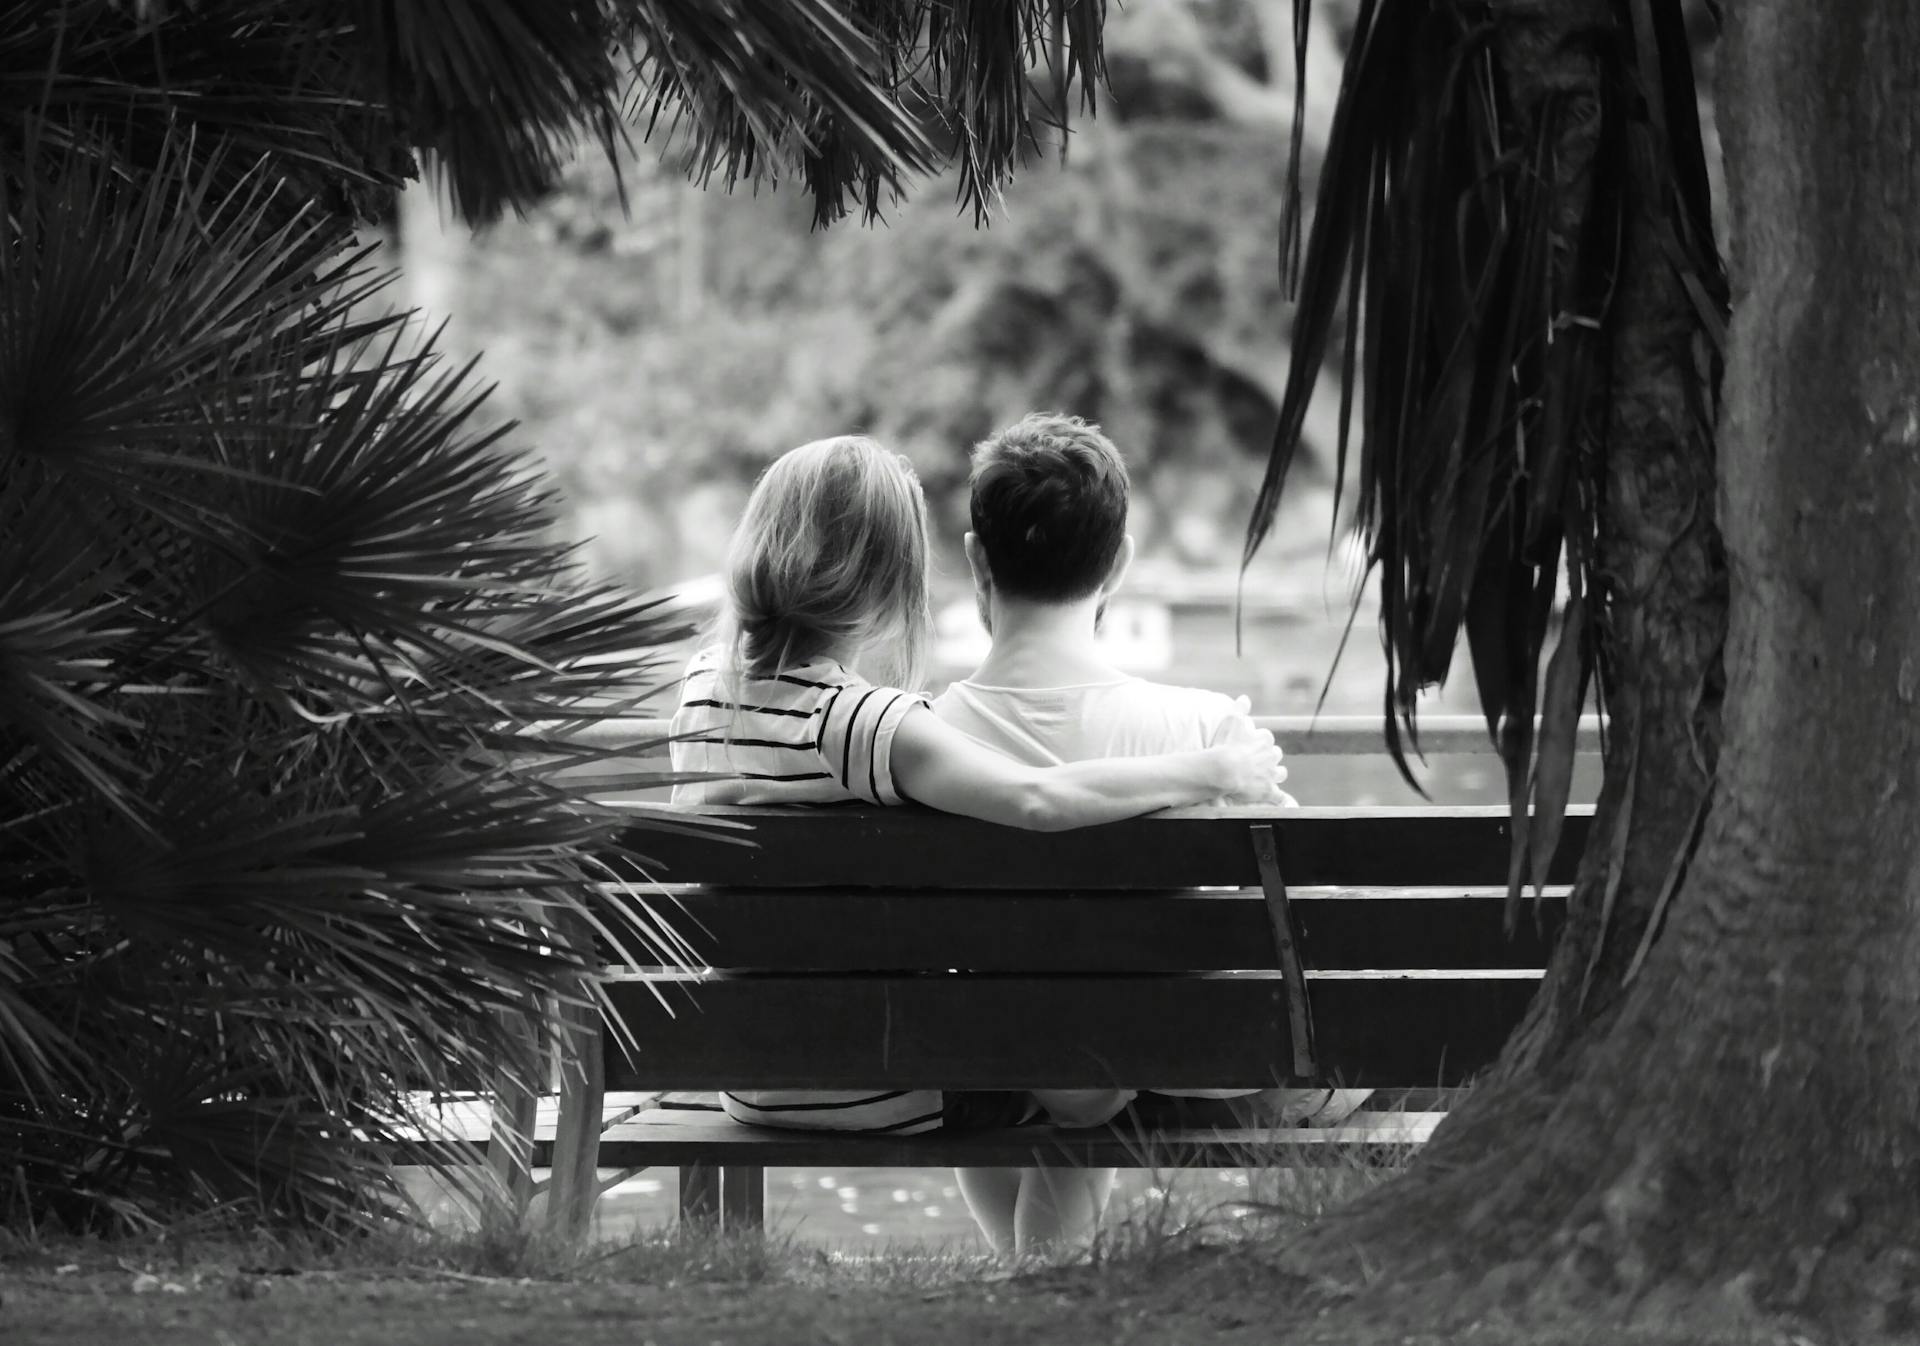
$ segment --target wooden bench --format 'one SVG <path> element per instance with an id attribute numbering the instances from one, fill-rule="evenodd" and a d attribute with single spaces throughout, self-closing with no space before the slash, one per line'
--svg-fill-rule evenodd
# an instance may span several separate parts
<path id="1" fill-rule="evenodd" d="M 1262 1087 L 1310 1080 L 1379 1088 L 1385 1097 L 1461 1084 L 1494 1058 L 1534 992 L 1564 905 L 1564 886 L 1529 899 L 1510 936 L 1504 918 L 1509 819 L 1500 808 L 1183 810 L 1075 832 L 1038 835 L 911 809 L 706 808 L 700 815 L 753 828 L 730 836 L 635 832 L 630 840 L 669 899 L 651 898 L 713 967 L 700 975 L 629 968 L 607 989 L 630 1042 L 609 1033 L 598 1070 L 572 1082 L 556 1141 L 542 1141 L 533 1161 L 554 1164 L 554 1186 L 589 1207 L 599 1168 L 679 1167 L 683 1215 L 749 1225 L 762 1219 L 767 1165 L 914 1166 L 1047 1164 L 1239 1166 L 1253 1144 L 1418 1138 L 1361 1124 L 1324 1131 L 1209 1128 L 1060 1130 L 1048 1127 L 896 1138 L 753 1128 L 710 1116 L 640 1118 L 606 1106 L 605 1091 L 866 1088 Z M 1591 817 L 1583 808 L 1569 816 L 1549 882 L 1569 884 Z"/>

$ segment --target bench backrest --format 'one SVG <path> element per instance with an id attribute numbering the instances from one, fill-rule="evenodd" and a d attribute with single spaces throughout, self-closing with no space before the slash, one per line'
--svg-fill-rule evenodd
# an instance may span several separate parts
<path id="1" fill-rule="evenodd" d="M 1067 833 L 1034 834 L 917 810 L 716 808 L 669 811 L 753 828 L 707 835 L 636 830 L 627 840 L 680 907 L 664 911 L 716 971 L 697 981 L 638 973 L 610 989 L 637 1049 L 611 1048 L 611 1088 L 1256 1087 L 1303 1075 L 1410 1088 L 1457 1082 L 1492 1060 L 1532 995 L 1563 905 L 1559 890 L 1528 902 L 1511 937 L 1504 928 L 1509 823 L 1504 809 L 1192 809 Z M 1570 883 L 1591 811 L 1569 816 L 1549 882 Z"/>

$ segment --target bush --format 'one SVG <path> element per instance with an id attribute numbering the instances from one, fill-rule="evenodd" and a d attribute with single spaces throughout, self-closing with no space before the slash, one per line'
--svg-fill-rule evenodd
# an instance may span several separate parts
<path id="1" fill-rule="evenodd" d="M 470 1087 L 504 1065 L 529 1073 L 514 1022 L 527 1010 L 588 996 L 608 938 L 645 962 L 674 962 L 676 941 L 636 896 L 597 897 L 598 856 L 616 845 L 625 817 L 579 793 L 605 755 L 586 734 L 657 676 L 644 651 L 683 633 L 651 606 L 579 578 L 571 550 L 554 540 L 552 494 L 480 410 L 486 391 L 405 335 L 406 315 L 363 316 L 379 281 L 345 245 L 343 219 L 269 156 L 212 146 L 161 116 L 153 143 L 87 138 L 48 119 L 0 170 L 6 253 L 0 275 L 0 1166 L 0 1207 L 12 1223 L 90 1228 L 151 1222 L 197 1208 L 323 1228 L 366 1221 L 397 1194 L 388 1164 L 409 1155 L 403 1093 Z"/>

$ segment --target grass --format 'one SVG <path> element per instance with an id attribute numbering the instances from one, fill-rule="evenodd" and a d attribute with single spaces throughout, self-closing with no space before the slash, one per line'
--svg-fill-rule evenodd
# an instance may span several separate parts
<path id="1" fill-rule="evenodd" d="M 729 1238 L 695 1229 L 659 1228 L 578 1248 L 553 1240 L 534 1221 L 518 1222 L 482 1202 L 464 1223 L 392 1224 L 372 1233 L 333 1240 L 273 1234 L 217 1213 L 110 1242 L 61 1240 L 58 1236 L 0 1228 L 0 1262 L 86 1248 L 111 1249 L 117 1261 L 182 1266 L 203 1255 L 290 1271 L 348 1272 L 378 1270 L 542 1279 L 612 1278 L 659 1283 L 700 1279 L 757 1282 L 785 1275 L 816 1279 L 830 1274 L 869 1283 L 916 1285 L 1006 1269 L 1009 1264 L 971 1246 L 907 1241 L 855 1254 L 807 1245 L 782 1230 Z M 1155 1174 L 1149 1194 L 1111 1212 L 1090 1260 L 1099 1265 L 1154 1257 L 1198 1239 L 1239 1239 L 1250 1229 L 1268 1233 L 1272 1222 L 1304 1224 L 1397 1171 L 1400 1159 L 1356 1146 L 1250 1146 L 1233 1154 L 1250 1179 L 1246 1194 L 1201 1203 L 1184 1194 L 1170 1175 L 1190 1168 L 1189 1158 L 1155 1137 L 1143 1136 L 1135 1152 L 1135 1166 Z"/>
<path id="2" fill-rule="evenodd" d="M 1634 1332 L 1528 1331 L 1477 1322 L 1457 1337 L 1434 1327 L 1434 1318 L 1381 1320 L 1370 1295 L 1325 1311 L 1275 1277 L 1267 1250 L 1402 1170 L 1407 1151 L 1355 1144 L 1251 1145 L 1237 1155 L 1248 1173 L 1248 1188 L 1222 1199 L 1170 1180 L 1184 1156 L 1146 1140 L 1136 1158 L 1156 1176 L 1149 1191 L 1111 1212 L 1095 1247 L 1074 1258 L 1010 1262 L 963 1243 L 904 1242 L 856 1251 L 805 1244 L 787 1230 L 729 1235 L 659 1227 L 575 1249 L 497 1216 L 458 1227 L 392 1226 L 362 1237 L 325 1243 L 203 1221 L 116 1242 L 0 1233 L 0 1339 L 12 1346 L 108 1341 L 115 1346 L 185 1343 L 357 1346 L 396 1342 L 457 1346 L 563 1341 L 572 1346 L 714 1343 L 718 1346 L 800 1346 L 814 1342 L 968 1346 L 981 1341 L 1066 1346 L 1144 1346 L 1201 1341 L 1230 1346 L 1286 1340 L 1292 1346 L 1453 1346 L 1588 1346 L 1599 1341 L 1669 1346 L 1680 1340 Z"/>
<path id="3" fill-rule="evenodd" d="M 0 1265 L 65 1256 L 90 1265 L 109 1253 L 115 1264 L 157 1274 L 210 1262 L 279 1274 L 448 1276 L 545 1281 L 611 1281 L 669 1286 L 692 1283 L 762 1284 L 781 1281 L 839 1287 L 928 1288 L 966 1279 L 1000 1278 L 1064 1261 L 1124 1271 L 1202 1245 L 1256 1242 L 1309 1227 L 1326 1213 L 1392 1177 L 1409 1161 L 1407 1150 L 1340 1143 L 1303 1146 L 1274 1141 L 1229 1150 L 1249 1180 L 1243 1194 L 1197 1200 L 1176 1178 L 1195 1169 L 1193 1158 L 1159 1136 L 1142 1134 L 1133 1148 L 1134 1166 L 1152 1174 L 1150 1190 L 1109 1211 L 1094 1247 L 1064 1257 L 1005 1260 L 972 1243 L 905 1241 L 852 1252 L 803 1242 L 785 1229 L 727 1236 L 697 1227 L 642 1228 L 624 1237 L 571 1246 L 548 1235 L 535 1220 L 517 1221 L 490 1202 L 468 1202 L 464 1222 L 393 1223 L 374 1232 L 335 1239 L 289 1236 L 242 1225 L 220 1212 L 114 1241 L 70 1240 L 0 1227 Z"/>
<path id="4" fill-rule="evenodd" d="M 395 1342 L 458 1346 L 564 1341 L 570 1346 L 719 1343 L 729 1346 L 800 1346 L 814 1342 L 968 1346 L 981 1341 L 1068 1346 L 1147 1346 L 1198 1341 L 1236 1346 L 1284 1340 L 1296 1346 L 1359 1346 L 1380 1341 L 1435 1346 L 1455 1340 L 1424 1323 L 1319 1317 L 1273 1278 L 1261 1250 L 1267 1239 L 1304 1228 L 1398 1172 L 1405 1158 L 1358 1145 L 1290 1149 L 1281 1168 L 1271 1147 L 1248 1149 L 1249 1190 L 1226 1200 L 1192 1200 L 1169 1180 L 1112 1214 L 1095 1248 L 1070 1264 L 997 1260 L 969 1245 L 902 1243 L 855 1254 L 800 1242 L 786 1232 L 728 1236 L 659 1228 L 573 1250 L 499 1219 L 460 1229 L 395 1228 L 329 1245 L 204 1223 L 116 1242 L 0 1234 L 0 1338 L 12 1345 L 272 1342 L 277 1346 L 356 1346 Z M 1667 1339 L 1636 1334 L 1525 1334 L 1478 1325 L 1459 1340 L 1479 1346 L 1584 1346 L 1601 1341 L 1671 1346 Z M 1162 1173 L 1177 1166 L 1178 1154 L 1158 1153 Z"/>
<path id="5" fill-rule="evenodd" d="M 1126 1272 L 1199 1247 L 1267 1242 L 1306 1229 L 1330 1212 L 1396 1176 L 1412 1159 L 1407 1148 L 1336 1142 L 1304 1146 L 1276 1140 L 1229 1147 L 1236 1164 L 1248 1177 L 1246 1194 L 1195 1201 L 1169 1175 L 1193 1170 L 1186 1157 L 1157 1136 L 1142 1136 L 1134 1151 L 1138 1166 L 1154 1175 L 1149 1192 L 1108 1216 L 1089 1256 L 1090 1265 Z"/>

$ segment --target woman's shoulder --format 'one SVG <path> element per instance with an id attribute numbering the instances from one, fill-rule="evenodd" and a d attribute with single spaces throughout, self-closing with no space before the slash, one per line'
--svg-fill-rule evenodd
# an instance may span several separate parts
<path id="1" fill-rule="evenodd" d="M 887 700 L 905 695 L 924 701 L 924 697 L 895 688 L 879 686 L 837 659 L 821 657 L 790 665 L 773 672 L 732 674 L 725 669 L 725 648 L 716 645 L 701 649 L 689 664 L 685 681 L 686 688 L 702 688 L 693 695 L 707 696 L 718 680 L 725 678 L 725 686 L 738 692 L 743 703 L 765 706 L 813 709 L 828 701 L 839 703 L 850 692 L 855 703 L 863 700 L 870 691 L 885 694 Z"/>
<path id="2" fill-rule="evenodd" d="M 872 685 L 835 659 L 814 659 L 766 673 L 731 670 L 727 665 L 725 648 L 713 645 L 697 653 L 689 665 L 683 686 L 696 696 L 716 696 L 716 688 L 726 688 L 729 696 L 743 704 L 809 709 L 847 689 L 863 689 Z"/>
<path id="3" fill-rule="evenodd" d="M 873 685 L 859 673 L 836 659 L 820 657 L 787 667 L 768 677 L 789 687 L 806 688 L 830 692 L 848 688 L 865 688 Z"/>
<path id="4" fill-rule="evenodd" d="M 876 682 L 835 660 L 819 660 L 792 671 L 799 677 L 816 682 L 823 688 L 823 696 L 843 692 L 852 696 L 856 705 L 901 703 L 905 705 L 927 704 L 929 699 L 924 692 Z"/>

